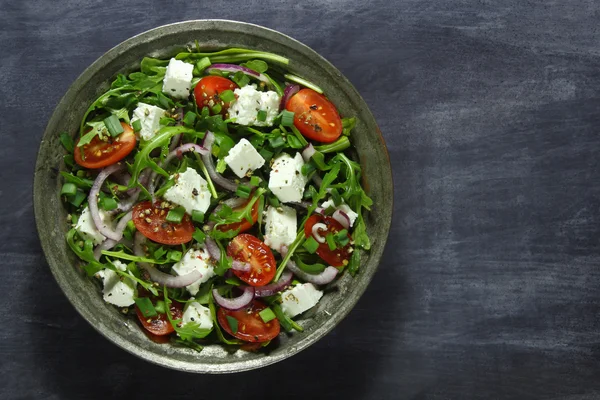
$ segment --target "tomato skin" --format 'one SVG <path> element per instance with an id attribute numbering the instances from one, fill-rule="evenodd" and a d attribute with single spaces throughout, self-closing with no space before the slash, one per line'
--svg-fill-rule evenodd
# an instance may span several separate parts
<path id="1" fill-rule="evenodd" d="M 168 335 L 175 330 L 169 321 L 167 315 L 163 313 L 153 317 L 144 317 L 141 311 L 136 304 L 136 313 L 143 327 L 151 334 L 155 336 L 161 336 Z M 183 312 L 182 311 L 183 307 L 181 303 L 172 300 L 170 307 L 171 315 L 171 320 L 182 319 Z M 139 293 L 141 297 L 149 297 L 153 304 L 156 305 L 156 303 L 159 299 L 141 288 L 138 293 Z M 159 342 L 165 342 L 157 338 L 152 338 Z"/>
<path id="2" fill-rule="evenodd" d="M 191 241 L 195 229 L 189 215 L 185 213 L 182 222 L 178 224 L 166 221 L 166 216 L 169 210 L 168 208 L 162 208 L 160 201 L 156 201 L 154 205 L 149 201 L 145 201 L 135 205 L 133 208 L 132 218 L 137 230 L 149 239 L 155 242 L 168 245 L 178 245 Z"/>
<path id="3" fill-rule="evenodd" d="M 209 100 L 213 100 L 214 104 L 223 103 L 220 114 L 225 115 L 230 105 L 229 102 L 222 102 L 219 96 L 220 93 L 226 90 L 234 90 L 239 87 L 236 83 L 226 78 L 219 76 L 208 76 L 201 78 L 194 89 L 194 94 L 196 102 L 199 108 L 203 108 L 205 106 L 212 107 Z"/>
<path id="4" fill-rule="evenodd" d="M 76 163 L 85 168 L 94 169 L 102 168 L 113 164 L 121 160 L 131 153 L 136 145 L 136 137 L 132 129 L 128 124 L 121 122 L 124 131 L 115 138 L 109 137 L 107 142 L 102 141 L 98 136 L 94 137 L 90 143 L 79 147 L 76 145 L 74 151 L 74 159 Z"/>
<path id="5" fill-rule="evenodd" d="M 220 308 L 217 313 L 217 318 L 220 326 L 229 334 L 243 341 L 258 343 L 265 342 L 273 339 L 279 335 L 280 331 L 280 325 L 278 319 L 273 319 L 266 324 L 262 319 L 258 313 L 268 306 L 260 300 L 255 299 L 249 306 L 237 311 L 232 311 Z M 227 315 L 238 320 L 238 329 L 236 333 L 232 331 L 227 320 Z"/>
<path id="6" fill-rule="evenodd" d="M 258 218 L 259 201 L 257 200 L 254 204 L 251 210 L 251 217 L 253 221 L 251 225 L 246 219 L 244 219 L 238 223 L 227 224 L 218 226 L 216 229 L 220 231 L 225 232 L 229 230 L 235 230 L 239 229 L 238 233 L 242 233 L 251 229 L 253 225 L 257 222 Z M 248 203 L 248 201 L 242 205 L 231 210 L 235 212 L 241 211 L 245 208 Z"/>
<path id="7" fill-rule="evenodd" d="M 243 233 L 236 236 L 229 244 L 227 248 L 227 255 L 238 261 L 250 263 L 251 267 L 250 271 L 246 272 L 234 270 L 232 271 L 238 278 L 252 286 L 263 286 L 267 284 L 274 278 L 276 271 L 276 265 L 274 257 L 269 247 L 253 235 Z"/>
<path id="8" fill-rule="evenodd" d="M 338 112 L 335 106 L 324 96 L 311 89 L 306 88 L 301 90 L 290 98 L 285 107 L 289 111 L 294 112 L 294 125 L 304 136 L 312 140 L 327 143 L 333 142 L 338 139 L 342 132 L 342 123 Z"/>
<path id="9" fill-rule="evenodd" d="M 335 267 L 339 267 L 347 264 L 350 257 L 350 251 L 351 247 L 350 242 L 342 248 L 335 249 L 334 251 L 330 250 L 328 244 L 326 243 L 319 243 L 319 246 L 316 251 L 317 255 L 320 257 L 330 265 Z M 319 214 L 313 214 L 307 221 L 305 225 L 305 237 L 307 238 L 312 235 L 312 227 L 317 223 L 324 223 L 327 227 L 326 233 L 319 229 L 319 234 L 324 237 L 330 232 L 335 234 L 344 229 L 342 225 L 332 217 L 327 216 L 323 216 Z M 351 237 L 348 233 L 348 237 L 351 241 Z"/>

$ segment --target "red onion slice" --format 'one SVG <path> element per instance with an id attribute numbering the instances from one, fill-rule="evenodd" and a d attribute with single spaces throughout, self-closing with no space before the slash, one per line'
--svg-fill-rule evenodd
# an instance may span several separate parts
<path id="1" fill-rule="evenodd" d="M 219 262 L 221 253 L 221 251 L 216 242 L 211 238 L 207 236 L 205 240 L 205 246 L 209 254 L 212 258 L 218 262 Z"/>
<path id="2" fill-rule="evenodd" d="M 332 218 L 333 218 L 337 221 L 347 230 L 350 226 L 350 219 L 348 215 L 344 212 L 338 209 L 332 214 Z"/>
<path id="3" fill-rule="evenodd" d="M 303 150 L 301 154 L 305 162 L 309 162 L 312 157 L 316 152 L 316 150 L 310 142 Z"/>
<path id="4" fill-rule="evenodd" d="M 207 131 L 204 140 L 203 147 L 207 149 L 208 153 L 203 155 L 202 154 L 202 159 L 213 182 L 225 189 L 234 192 L 236 191 L 238 185 L 234 182 L 224 177 L 216 171 L 212 157 L 211 153 L 212 145 L 215 139 L 214 135 L 211 131 Z"/>
<path id="5" fill-rule="evenodd" d="M 292 272 L 286 269 L 282 274 L 277 282 L 272 283 L 264 286 L 259 287 L 255 287 L 255 297 L 262 297 L 271 296 L 278 292 L 283 290 L 290 285 L 292 280 L 293 276 Z"/>
<path id="6" fill-rule="evenodd" d="M 217 289 L 213 289 L 213 296 L 218 305 L 228 310 L 234 311 L 239 310 L 247 306 L 254 299 L 255 291 L 254 287 L 248 286 L 243 287 L 239 287 L 243 289 L 243 293 L 239 296 L 235 298 L 229 299 L 224 297 L 219 294 Z"/>
<path id="7" fill-rule="evenodd" d="M 268 78 L 264 75 L 258 72 L 242 66 L 233 64 L 213 64 L 209 67 L 205 69 L 206 72 L 210 73 L 212 71 L 216 70 L 228 72 L 241 72 L 249 76 L 257 79 L 269 85 L 272 85 Z"/>
<path id="8" fill-rule="evenodd" d="M 339 272 L 337 268 L 330 266 L 327 267 L 324 271 L 319 274 L 310 274 L 306 272 L 301 269 L 291 260 L 289 260 L 286 265 L 297 277 L 305 281 L 318 285 L 324 285 L 329 283 L 334 280 L 338 273 Z"/>
<path id="9" fill-rule="evenodd" d="M 289 99 L 300 90 L 299 86 L 297 85 L 287 85 L 284 90 L 280 105 L 280 110 L 283 110 Z"/>
<path id="10" fill-rule="evenodd" d="M 312 235 L 315 240 L 320 243 L 325 243 L 326 239 L 322 236 L 320 235 L 318 231 L 320 230 L 327 231 L 327 226 L 323 223 L 315 223 L 312 228 Z"/>
<path id="11" fill-rule="evenodd" d="M 244 272 L 249 272 L 251 269 L 251 264 L 249 263 L 236 260 L 233 260 L 232 265 L 232 269 L 237 271 Z"/>
<path id="12" fill-rule="evenodd" d="M 180 288 L 188 286 L 201 279 L 202 275 L 197 269 L 185 275 L 180 276 L 176 276 L 165 273 L 157 269 L 151 264 L 139 262 L 138 265 L 147 271 L 151 280 L 165 286 L 175 288 Z M 134 253 L 136 256 L 143 257 L 145 256 L 142 245 L 146 239 L 139 231 L 135 233 L 134 244 Z"/>
<path id="13" fill-rule="evenodd" d="M 103 235 L 109 239 L 112 239 L 118 242 L 122 237 L 122 232 L 119 233 L 109 228 L 107 224 L 103 222 L 100 216 L 98 208 L 98 197 L 102 186 L 107 177 L 116 172 L 124 169 L 124 164 L 117 163 L 107 167 L 100 171 L 93 184 L 88 197 L 88 203 L 90 212 L 97 230 Z"/>

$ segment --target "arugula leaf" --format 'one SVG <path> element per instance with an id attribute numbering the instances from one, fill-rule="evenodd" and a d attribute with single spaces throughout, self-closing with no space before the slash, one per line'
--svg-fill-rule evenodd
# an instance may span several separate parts
<path id="1" fill-rule="evenodd" d="M 91 240 L 87 240 L 83 241 L 83 248 L 80 247 L 78 243 L 75 242 L 75 236 L 78 232 L 73 228 L 67 233 L 66 237 L 68 245 L 77 256 L 84 261 L 86 261 L 88 264 L 83 267 L 88 276 L 92 276 L 101 270 L 106 266 L 95 259 L 93 250 L 94 244 Z"/>
<path id="2" fill-rule="evenodd" d="M 102 250 L 102 254 L 106 256 L 122 259 L 131 261 L 147 263 L 158 264 L 163 264 L 172 263 L 174 260 L 167 258 L 162 260 L 143 257 L 132 255 L 127 253 L 123 251 L 114 251 Z"/>
<path id="3" fill-rule="evenodd" d="M 252 70 L 257 72 L 262 73 L 266 72 L 268 69 L 268 64 L 265 62 L 261 60 L 255 59 L 256 60 L 251 60 L 245 63 L 241 64 L 241 65 L 246 67 Z"/>
<path id="4" fill-rule="evenodd" d="M 61 176 L 64 178 L 65 182 L 72 183 L 76 185 L 78 187 L 82 189 L 89 189 L 93 186 L 93 181 L 88 179 L 81 178 L 77 176 L 70 173 L 64 171 L 60 171 Z"/>
<path id="5" fill-rule="evenodd" d="M 171 324 L 175 331 L 181 339 L 181 340 L 191 342 L 196 339 L 200 339 L 205 337 L 213 330 L 209 329 L 201 328 L 197 322 L 189 322 L 180 327 L 181 322 L 182 324 L 182 319 L 173 319 L 171 315 L 170 308 L 172 302 L 168 296 L 168 292 L 166 287 L 163 288 L 164 299 L 166 307 L 166 311 L 167 318 Z"/>

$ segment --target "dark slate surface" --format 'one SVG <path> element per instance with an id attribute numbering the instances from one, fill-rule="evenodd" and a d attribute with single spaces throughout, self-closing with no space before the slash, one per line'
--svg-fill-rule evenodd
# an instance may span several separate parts
<path id="1" fill-rule="evenodd" d="M 592 0 L 563 2 L 507 0 L 487 1 L 326 1 L 176 2 L 166 5 L 135 0 L 111 2 L 73 1 L 1 1 L 0 6 L 0 182 L 0 256 L 3 262 L 0 271 L 0 398 L 93 398 L 185 396 L 192 398 L 265 398 L 265 391 L 276 384 L 283 398 L 401 398 L 424 399 L 471 398 L 547 398 L 600 399 L 600 358 L 599 185 L 600 59 L 599 3 Z M 394 222 L 383 264 L 369 289 L 349 317 L 325 339 L 292 359 L 262 370 L 231 376 L 195 376 L 162 369 L 131 356 L 98 335 L 70 306 L 51 276 L 36 237 L 32 208 L 32 177 L 37 147 L 46 123 L 61 96 L 85 67 L 114 45 L 139 32 L 166 23 L 195 18 L 226 18 L 258 23 L 293 36 L 327 57 L 353 82 L 372 109 L 390 148 L 396 184 Z"/>

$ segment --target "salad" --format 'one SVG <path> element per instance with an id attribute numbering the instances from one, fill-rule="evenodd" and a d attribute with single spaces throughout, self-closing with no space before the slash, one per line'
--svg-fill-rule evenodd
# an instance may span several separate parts
<path id="1" fill-rule="evenodd" d="M 354 275 L 360 270 L 361 252 L 370 250 L 363 214 L 373 205 L 360 183 L 361 167 L 352 157 L 353 151 L 349 135 L 357 120 L 352 116 L 340 117 L 337 109 L 318 86 L 287 71 L 288 59 L 277 54 L 238 48 L 203 53 L 196 42 L 196 47 L 169 59 L 143 58 L 138 71 L 116 77 L 108 90 L 88 106 L 75 136 L 64 131 L 59 137 L 66 151 L 61 193 L 72 226 L 65 238 L 87 275 L 98 282 L 104 300 L 138 321 L 149 338 L 158 342 L 175 342 L 200 351 L 205 344 L 218 343 L 256 351 L 277 338 L 282 329 L 287 332 L 304 330 L 295 319 L 318 303 L 327 285 L 344 273 Z"/>

